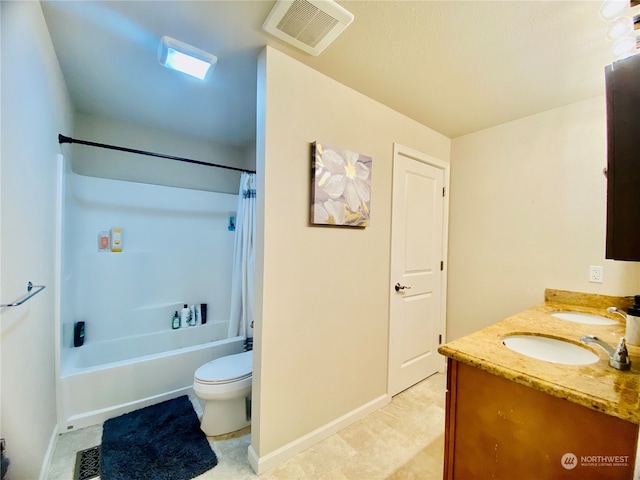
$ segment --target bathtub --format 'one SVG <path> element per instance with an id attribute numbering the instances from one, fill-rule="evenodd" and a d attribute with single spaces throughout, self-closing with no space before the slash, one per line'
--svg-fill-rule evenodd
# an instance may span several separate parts
<path id="1" fill-rule="evenodd" d="M 58 380 L 58 425 L 61 432 L 99 424 L 110 418 L 169 399 L 192 392 L 193 374 L 199 366 L 215 358 L 243 351 L 244 337 L 226 338 L 227 321 L 174 330 L 167 330 L 147 335 L 127 337 L 115 340 L 87 343 L 81 347 L 68 349 Z"/>

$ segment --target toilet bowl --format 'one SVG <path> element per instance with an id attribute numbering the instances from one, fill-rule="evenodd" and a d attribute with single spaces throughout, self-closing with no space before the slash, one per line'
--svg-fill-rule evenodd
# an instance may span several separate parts
<path id="1" fill-rule="evenodd" d="M 240 430 L 250 424 L 250 404 L 253 356 L 253 351 L 242 352 L 242 353 L 224 356 L 211 361 L 199 367 L 194 374 L 193 388 L 196 396 L 205 401 L 204 411 L 201 421 L 200 429 L 208 436 L 215 436 Z"/>

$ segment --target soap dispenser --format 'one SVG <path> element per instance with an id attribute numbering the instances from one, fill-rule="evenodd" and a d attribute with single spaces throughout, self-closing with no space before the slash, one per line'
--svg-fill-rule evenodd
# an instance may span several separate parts
<path id="1" fill-rule="evenodd" d="M 626 317 L 626 332 L 625 336 L 627 344 L 636 345 L 640 345 L 640 295 L 634 295 L 634 305 L 628 309 Z"/>

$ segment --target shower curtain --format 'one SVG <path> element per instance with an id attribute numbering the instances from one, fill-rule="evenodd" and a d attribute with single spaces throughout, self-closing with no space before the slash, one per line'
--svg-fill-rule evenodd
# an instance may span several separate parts
<path id="1" fill-rule="evenodd" d="M 253 337 L 253 330 L 251 326 L 253 321 L 254 281 L 255 251 L 255 204 L 256 200 L 255 181 L 255 174 L 242 173 L 240 181 L 236 219 L 236 226 L 231 291 L 231 304 L 229 328 L 229 337 L 239 336 Z"/>

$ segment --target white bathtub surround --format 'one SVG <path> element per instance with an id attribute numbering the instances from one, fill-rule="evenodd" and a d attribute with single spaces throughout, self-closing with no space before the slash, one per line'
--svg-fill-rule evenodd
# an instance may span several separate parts
<path id="1" fill-rule="evenodd" d="M 242 173 L 240 182 L 236 220 L 236 232 L 234 248 L 231 290 L 231 308 L 229 328 L 229 336 L 239 336 L 253 337 L 254 285 L 255 259 L 256 205 L 255 174 Z"/>
<path id="2" fill-rule="evenodd" d="M 192 391 L 193 372 L 201 365 L 217 357 L 243 351 L 243 338 L 227 338 L 234 234 L 227 229 L 227 214 L 237 203 L 237 195 L 146 184 L 79 175 L 61 168 L 59 174 L 62 224 L 59 256 L 60 278 L 57 331 L 58 378 L 57 385 L 59 431 L 79 428 L 99 423 L 105 419 Z M 172 329 L 173 315 L 185 305 L 207 303 L 207 324 Z M 96 235 L 115 226 L 122 227 L 123 252 L 100 251 Z M 73 324 L 78 321 L 85 321 L 85 344 L 80 347 L 73 347 Z M 78 155 L 92 155 L 93 151 L 78 151 Z"/>
<path id="3" fill-rule="evenodd" d="M 215 358 L 242 352 L 244 338 L 234 337 L 175 349 L 108 363 L 103 362 L 112 360 L 109 345 L 99 345 L 96 352 L 87 351 L 84 355 L 79 351 L 89 346 L 77 348 L 76 365 L 69 365 L 58 381 L 58 392 L 61 407 L 58 413 L 58 424 L 61 432 L 97 424 L 109 418 L 116 416 L 191 392 L 194 372 L 201 365 Z M 168 330 L 164 335 L 158 333 L 148 341 L 168 342 L 167 337 L 182 331 Z M 143 337 L 124 339 L 121 343 L 133 345 Z M 187 329 L 195 332 L 199 329 L 204 329 L 208 325 Z M 113 349 L 121 348 L 116 346 L 119 341 L 113 341 Z M 110 355 L 106 358 L 100 358 L 101 353 Z M 122 356 L 128 356 L 122 351 Z"/>
<path id="4" fill-rule="evenodd" d="M 170 353 L 180 351 L 186 351 L 195 347 L 211 344 L 226 339 L 227 322 L 215 322 L 188 328 L 183 328 L 175 330 L 166 330 L 148 334 L 135 335 L 112 340 L 92 342 L 80 348 L 72 349 L 62 369 L 62 377 L 88 371 L 92 369 L 109 368 L 116 364 L 121 364 L 129 362 L 136 362 L 148 357 L 157 357 Z"/>
<path id="5" fill-rule="evenodd" d="M 86 342 L 101 341 L 170 329 L 174 311 L 180 311 L 183 305 L 207 303 L 208 321 L 228 321 L 234 233 L 227 230 L 227 215 L 237 204 L 237 195 L 169 187 L 78 175 L 71 173 L 66 175 L 66 196 L 64 204 L 65 225 L 62 242 L 62 307 L 65 315 L 62 321 L 65 326 L 79 320 L 86 321 Z M 124 248 L 122 252 L 99 252 L 97 242 L 99 232 L 121 225 Z M 67 349 L 72 344 L 66 335 L 68 328 L 63 328 L 62 350 Z"/>

